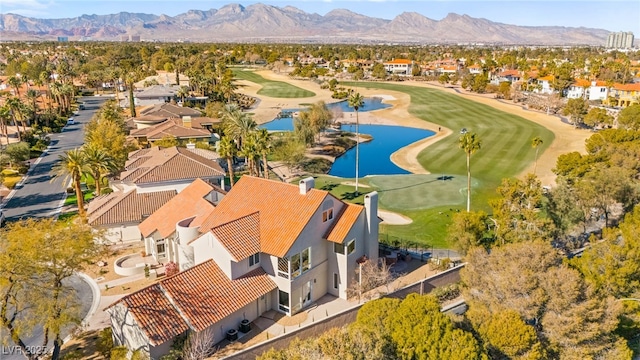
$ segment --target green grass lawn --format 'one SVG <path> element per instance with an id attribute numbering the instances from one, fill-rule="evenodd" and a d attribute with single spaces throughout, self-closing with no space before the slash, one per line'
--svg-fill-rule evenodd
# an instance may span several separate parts
<path id="1" fill-rule="evenodd" d="M 312 97 L 316 95 L 315 93 L 281 81 L 274 81 L 268 80 L 252 71 L 237 69 L 233 69 L 233 73 L 236 78 L 253 82 L 262 86 L 262 87 L 257 93 L 258 95 L 275 98 L 303 98 Z"/>
<path id="2" fill-rule="evenodd" d="M 64 206 L 73 205 L 77 205 L 77 197 L 75 193 L 75 191 L 73 194 L 69 194 L 65 200 L 64 205 Z M 94 195 L 92 190 L 85 190 L 87 191 L 83 191 L 84 199 L 85 203 L 86 202 L 90 200 L 93 199 Z"/>
<path id="3" fill-rule="evenodd" d="M 411 96 L 409 112 L 416 117 L 452 129 L 453 134 L 422 151 L 418 157 L 420 164 L 434 175 L 409 175 L 368 177 L 360 181 L 372 186 L 369 190 L 377 190 L 380 194 L 379 202 L 381 208 L 404 214 L 414 220 L 412 224 L 401 226 L 383 225 L 380 230 L 383 237 L 439 247 L 449 247 L 445 240 L 446 228 L 455 212 L 466 207 L 466 155 L 458 146 L 459 131 L 462 127 L 478 135 L 482 143 L 482 148 L 471 157 L 472 191 L 472 209 L 490 211 L 488 200 L 496 196 L 495 190 L 503 178 L 516 176 L 534 161 L 535 151 L 531 145 L 531 140 L 538 135 L 544 142 L 540 147 L 540 155 L 554 140 L 554 134 L 543 127 L 525 119 L 461 97 L 438 90 L 397 84 L 359 82 L 342 84 L 347 86 L 404 92 Z M 331 191 L 336 196 L 354 189 L 341 184 Z M 333 183 L 348 180 L 334 178 Z M 448 180 L 437 180 L 444 174 Z"/>

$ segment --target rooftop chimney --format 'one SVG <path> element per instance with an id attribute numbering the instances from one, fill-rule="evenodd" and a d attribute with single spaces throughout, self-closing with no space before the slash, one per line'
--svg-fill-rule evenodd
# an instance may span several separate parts
<path id="1" fill-rule="evenodd" d="M 182 119 L 183 125 L 184 127 L 191 128 L 192 126 L 192 120 L 191 116 L 184 116 Z"/>
<path id="2" fill-rule="evenodd" d="M 194 149 L 196 148 L 196 144 L 194 143 L 190 143 L 192 142 L 186 144 L 186 146 L 187 149 Z"/>
<path id="3" fill-rule="evenodd" d="M 299 186 L 300 194 L 302 195 L 306 195 L 310 190 L 314 188 L 315 184 L 314 178 L 313 177 L 309 177 L 304 179 L 300 180 Z"/>

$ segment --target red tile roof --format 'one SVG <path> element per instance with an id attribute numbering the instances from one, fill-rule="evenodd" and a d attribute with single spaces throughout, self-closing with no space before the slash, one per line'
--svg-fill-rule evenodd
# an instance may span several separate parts
<path id="1" fill-rule="evenodd" d="M 220 202 L 208 219 L 204 221 L 200 228 L 200 233 L 205 233 L 216 227 L 230 222 L 255 212 L 259 212 L 260 244 L 261 252 L 280 257 L 284 257 L 294 242 L 327 197 L 331 195 L 326 191 L 314 189 L 309 190 L 305 195 L 300 194 L 298 186 L 266 179 L 247 176 L 243 176 Z M 225 238 L 219 240 L 224 243 L 227 248 L 233 248 L 235 240 Z M 340 203 L 339 199 L 334 200 Z"/>
<path id="2" fill-rule="evenodd" d="M 364 209 L 364 207 L 360 205 L 352 204 L 348 204 L 344 208 L 343 212 L 339 214 L 338 218 L 330 229 L 325 237 L 329 241 L 337 243 L 343 243 L 348 233 L 351 229 Z"/>
<path id="3" fill-rule="evenodd" d="M 385 60 L 384 64 L 412 64 L 413 62 L 412 60 L 406 59 L 392 59 L 394 60 L 386 61 Z"/>
<path id="4" fill-rule="evenodd" d="M 206 158 L 184 148 L 173 147 L 169 148 L 153 147 L 131 153 L 125 167 L 126 171 L 121 174 L 121 180 L 137 184 L 162 182 L 178 180 L 184 180 L 220 176 L 224 176 L 225 172 L 217 162 Z M 139 160 L 142 157 L 146 157 L 144 161 Z"/>
<path id="5" fill-rule="evenodd" d="M 201 222 L 212 212 L 215 207 L 212 203 L 205 199 L 204 197 L 213 191 L 213 187 L 201 179 L 197 179 L 181 192 L 161 207 L 145 220 L 138 226 L 143 236 L 146 237 L 150 236 L 153 232 L 157 231 L 160 237 L 165 238 L 169 237 L 176 230 L 176 223 L 184 219 L 193 217 L 190 226 L 199 226 Z"/>
<path id="6" fill-rule="evenodd" d="M 156 346 L 170 340 L 189 329 L 189 326 L 178 310 L 165 295 L 159 282 L 125 297 L 110 307 L 120 303 L 128 308 L 129 311 L 133 316 L 141 330 L 145 333 L 149 340 L 150 344 Z"/>
<path id="7" fill-rule="evenodd" d="M 262 268 L 258 268 L 235 280 L 230 280 L 212 259 L 203 263 L 134 293 L 124 297 L 108 307 L 123 304 L 132 313 L 142 331 L 147 335 L 153 345 L 161 344 L 190 328 L 195 331 L 201 331 L 207 328 L 258 299 L 278 287 L 267 275 Z"/>
<path id="8" fill-rule="evenodd" d="M 254 212 L 248 215 L 231 221 L 213 228 L 211 231 L 222 243 L 236 262 L 246 258 L 261 251 L 260 238 L 260 217 L 259 212 Z"/>
<path id="9" fill-rule="evenodd" d="M 613 85 L 613 87 L 615 90 L 626 91 L 640 91 L 640 83 L 624 84 L 617 84 L 617 83 Z"/>
<path id="10" fill-rule="evenodd" d="M 556 78 L 552 75 L 548 75 L 543 77 L 538 78 L 539 81 L 552 81 Z"/>
<path id="11" fill-rule="evenodd" d="M 176 195 L 176 191 L 172 190 L 144 193 L 138 193 L 135 189 L 128 192 L 118 191 L 105 195 L 99 197 L 90 202 L 87 210 L 88 222 L 92 226 L 136 222 L 141 222 L 144 217 L 152 214 L 170 200 Z"/>

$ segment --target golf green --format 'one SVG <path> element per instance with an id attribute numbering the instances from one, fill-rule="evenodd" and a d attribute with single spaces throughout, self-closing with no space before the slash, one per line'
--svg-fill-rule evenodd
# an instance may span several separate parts
<path id="1" fill-rule="evenodd" d="M 233 69 L 233 73 L 236 78 L 253 82 L 263 87 L 257 92 L 258 95 L 275 98 L 303 98 L 312 97 L 316 95 L 315 93 L 298 87 L 282 81 L 273 81 L 266 79 L 260 75 L 255 73 L 254 71 L 241 69 Z"/>

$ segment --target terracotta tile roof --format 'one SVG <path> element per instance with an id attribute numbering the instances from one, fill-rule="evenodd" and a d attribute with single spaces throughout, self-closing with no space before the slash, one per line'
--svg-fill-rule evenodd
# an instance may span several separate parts
<path id="1" fill-rule="evenodd" d="M 414 62 L 408 59 L 394 59 L 389 61 L 384 62 L 384 64 L 411 64 Z"/>
<path id="2" fill-rule="evenodd" d="M 337 243 L 342 243 L 360 215 L 363 210 L 364 212 L 364 207 L 360 205 L 352 204 L 347 204 L 342 212 L 338 215 L 338 219 L 334 223 L 327 233 L 325 237 L 329 241 Z"/>
<path id="3" fill-rule="evenodd" d="M 626 84 L 617 84 L 617 83 L 613 85 L 613 87 L 615 90 L 626 91 L 640 91 L 640 83 Z"/>
<path id="4" fill-rule="evenodd" d="M 259 215 L 261 252 L 280 257 L 285 256 L 291 246 L 326 198 L 330 195 L 327 191 L 312 189 L 304 195 L 300 194 L 298 186 L 271 180 L 247 176 L 243 176 L 234 186 L 230 192 L 223 198 L 207 220 L 205 220 L 200 228 L 200 233 L 205 233 L 218 226 L 232 221 L 257 211 Z"/>
<path id="5" fill-rule="evenodd" d="M 195 331 L 202 331 L 219 321 L 256 300 L 278 287 L 267 275 L 262 268 L 258 268 L 235 280 L 230 280 L 212 259 L 200 264 L 132 294 L 124 297 L 108 308 L 121 304 L 126 305 L 153 345 L 161 344 L 190 328 Z"/>
<path id="6" fill-rule="evenodd" d="M 225 173 L 217 161 L 208 159 L 200 155 L 186 149 L 177 147 L 167 148 L 153 147 L 142 153 L 143 149 L 129 155 L 129 160 L 125 166 L 126 171 L 122 172 L 121 177 L 121 181 L 128 181 L 138 184 L 202 178 L 217 176 L 224 176 Z M 146 161 L 139 161 L 139 157 L 147 157 Z"/>
<path id="7" fill-rule="evenodd" d="M 199 226 L 201 222 L 208 216 L 215 207 L 213 204 L 204 198 L 208 194 L 213 191 L 213 187 L 201 179 L 196 179 L 195 181 L 161 207 L 145 220 L 138 226 L 143 236 L 146 237 L 150 236 L 153 232 L 157 231 L 162 238 L 166 238 L 176 231 L 176 223 L 187 218 L 194 218 L 191 222 L 190 226 Z"/>
<path id="8" fill-rule="evenodd" d="M 197 116 L 202 116 L 202 113 L 200 111 L 187 107 L 183 107 L 167 103 L 162 104 L 157 104 L 149 108 L 143 109 L 140 113 L 141 116 L 151 115 L 155 116 L 166 117 Z"/>
<path id="9" fill-rule="evenodd" d="M 500 73 L 499 72 L 499 76 L 505 77 L 508 76 L 515 76 L 519 77 L 520 76 L 520 72 L 517 70 L 506 70 Z"/>
<path id="10" fill-rule="evenodd" d="M 142 221 L 144 217 L 152 214 L 177 194 L 175 190 L 144 193 L 139 193 L 135 190 L 127 192 L 117 191 L 107 195 L 102 196 L 89 203 L 88 212 L 87 210 L 89 224 L 94 226 L 133 222 L 138 222 Z"/>
<path id="11" fill-rule="evenodd" d="M 254 212 L 250 214 L 239 218 L 218 226 L 211 229 L 211 231 L 221 242 L 236 262 L 245 259 L 250 256 L 261 251 L 260 238 L 260 216 L 258 212 Z"/>
<path id="12" fill-rule="evenodd" d="M 205 129 L 189 127 L 185 127 L 179 124 L 174 119 L 170 119 L 158 124 L 144 128 L 132 130 L 129 136 L 136 138 L 145 137 L 149 140 L 153 141 L 162 139 L 163 137 L 170 136 L 180 139 L 191 138 L 210 138 L 212 133 Z M 178 122 L 182 123 L 182 119 Z"/>
<path id="13" fill-rule="evenodd" d="M 552 75 L 548 75 L 543 77 L 538 78 L 539 81 L 552 81 L 556 78 Z"/>
<path id="14" fill-rule="evenodd" d="M 142 329 L 149 339 L 150 344 L 156 346 L 170 340 L 189 329 L 189 325 L 181 316 L 179 312 L 165 295 L 159 283 L 157 283 L 124 297 L 118 302 L 127 307 L 130 312 L 136 320 L 138 326 Z"/>
<path id="15" fill-rule="evenodd" d="M 591 85 L 591 81 L 586 79 L 576 79 L 573 85 L 579 87 L 590 87 Z"/>

